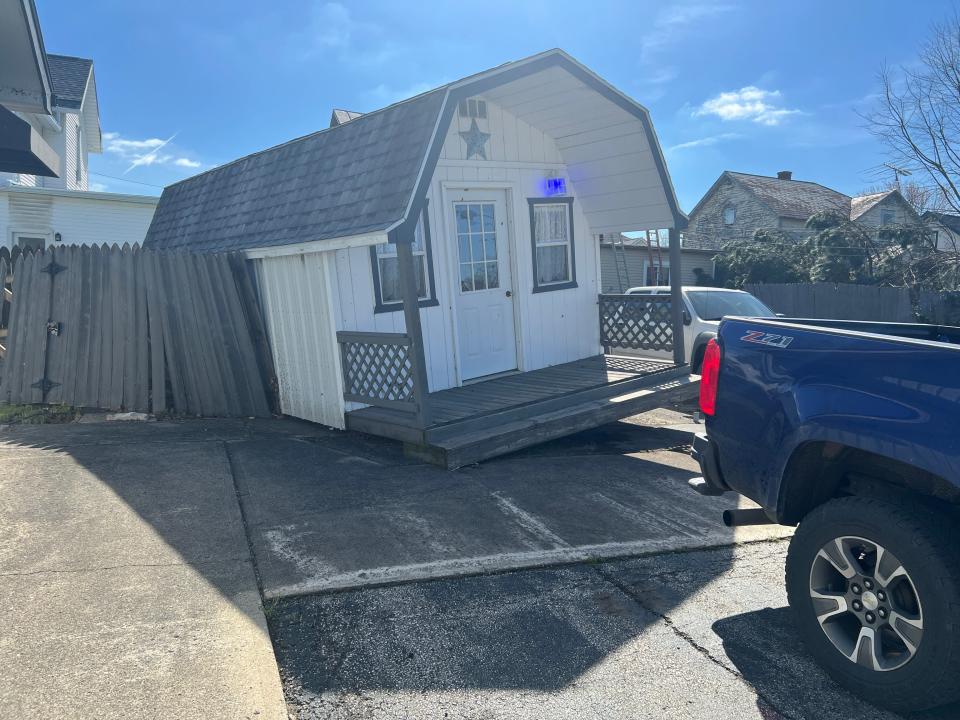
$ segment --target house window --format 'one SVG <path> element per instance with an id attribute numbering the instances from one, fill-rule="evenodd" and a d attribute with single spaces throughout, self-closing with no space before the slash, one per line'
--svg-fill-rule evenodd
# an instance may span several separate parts
<path id="1" fill-rule="evenodd" d="M 81 130 L 79 124 L 75 128 L 75 179 L 77 183 L 81 183 L 81 171 L 82 167 L 81 148 Z"/>
<path id="2" fill-rule="evenodd" d="M 16 246 L 22 249 L 39 250 L 43 250 L 45 247 L 46 237 L 27 234 L 16 234 L 14 238 Z"/>
<path id="3" fill-rule="evenodd" d="M 881 209 L 881 225 L 886 226 L 895 223 L 895 213 L 893 210 Z"/>
<path id="4" fill-rule="evenodd" d="M 574 239 L 572 216 L 573 198 L 529 198 L 532 249 L 533 259 L 534 293 L 577 287 L 575 270 Z"/>
<path id="5" fill-rule="evenodd" d="M 375 312 L 394 312 L 402 309 L 402 289 L 400 281 L 399 262 L 395 243 L 388 243 L 375 246 L 370 248 L 375 294 Z M 415 227 L 412 247 L 418 295 L 421 307 L 438 305 L 433 293 L 432 251 L 430 241 L 429 223 L 424 212 Z"/>
<path id="6" fill-rule="evenodd" d="M 736 210 L 734 206 L 729 205 L 724 208 L 723 213 L 723 221 L 724 225 L 733 225 L 736 220 Z"/>

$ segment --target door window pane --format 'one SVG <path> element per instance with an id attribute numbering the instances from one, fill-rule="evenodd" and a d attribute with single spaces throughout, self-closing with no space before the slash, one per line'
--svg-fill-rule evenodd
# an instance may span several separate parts
<path id="1" fill-rule="evenodd" d="M 494 203 L 457 203 L 455 207 L 455 216 L 457 220 L 457 228 L 460 269 L 461 292 L 470 292 L 491 289 L 496 289 L 500 287 L 496 229 L 496 211 Z"/>

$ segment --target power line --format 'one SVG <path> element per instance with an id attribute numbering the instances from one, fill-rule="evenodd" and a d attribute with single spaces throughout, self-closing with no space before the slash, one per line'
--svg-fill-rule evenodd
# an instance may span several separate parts
<path id="1" fill-rule="evenodd" d="M 160 189 L 164 189 L 164 186 L 136 181 L 121 177 L 108 175 L 101 173 L 89 171 L 89 175 L 111 179 L 123 182 L 146 186 Z"/>

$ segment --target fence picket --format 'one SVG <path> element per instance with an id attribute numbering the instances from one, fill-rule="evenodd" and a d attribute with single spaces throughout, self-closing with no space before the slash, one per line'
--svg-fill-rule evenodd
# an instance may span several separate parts
<path id="1" fill-rule="evenodd" d="M 269 415 L 272 399 L 268 399 L 269 380 L 254 339 L 258 331 L 259 308 L 250 308 L 238 285 L 236 260 L 226 255 L 161 254 L 136 247 L 101 246 L 60 246 L 45 252 L 17 253 L 13 269 L 15 280 L 13 301 L 4 312 L 5 301 L 0 296 L 0 323 L 8 315 L 9 327 L 1 342 L 7 349 L 0 378 L 0 402 L 58 402 L 92 408 L 234 416 Z M 6 254 L 0 253 L 0 291 L 10 269 Z M 65 269 L 54 274 L 42 270 L 54 261 Z M 44 392 L 42 385 L 32 387 L 44 378 L 57 385 Z M 48 334 L 48 320 L 60 325 L 58 334 Z"/>

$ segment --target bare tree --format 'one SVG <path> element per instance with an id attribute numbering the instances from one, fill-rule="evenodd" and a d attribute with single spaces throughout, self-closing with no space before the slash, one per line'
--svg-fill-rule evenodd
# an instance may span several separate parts
<path id="1" fill-rule="evenodd" d="M 870 130 L 886 144 L 892 163 L 928 179 L 935 196 L 956 213 L 960 215 L 960 15 L 956 15 L 933 27 L 931 37 L 921 49 L 918 63 L 914 66 L 895 68 L 885 67 L 880 71 L 881 97 L 877 109 L 867 116 Z"/>

